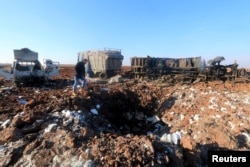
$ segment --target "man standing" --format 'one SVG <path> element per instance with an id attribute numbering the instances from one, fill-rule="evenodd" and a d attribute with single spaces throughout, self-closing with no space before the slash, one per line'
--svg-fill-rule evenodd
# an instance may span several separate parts
<path id="1" fill-rule="evenodd" d="M 74 77 L 73 93 L 74 95 L 76 92 L 77 86 L 79 83 L 79 78 L 82 81 L 81 84 L 82 89 L 86 84 L 85 71 L 85 65 L 88 61 L 87 59 L 83 59 L 83 60 L 78 62 L 75 66 L 75 71 L 76 73 Z"/>

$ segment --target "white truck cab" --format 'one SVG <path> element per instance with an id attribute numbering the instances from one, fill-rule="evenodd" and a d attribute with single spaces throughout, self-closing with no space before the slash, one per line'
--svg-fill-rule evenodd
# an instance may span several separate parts
<path id="1" fill-rule="evenodd" d="M 47 80 L 49 80 L 52 76 L 59 75 L 59 62 L 55 63 L 53 62 L 49 59 L 45 59 L 44 63 L 42 65 L 38 59 L 38 53 L 31 50 L 27 48 L 24 48 L 19 50 L 14 50 L 14 60 L 11 68 L 11 72 L 12 72 L 14 77 L 14 81 L 17 86 L 21 85 L 19 84 L 25 85 L 28 83 L 43 83 Z"/>
<path id="2" fill-rule="evenodd" d="M 59 64 L 60 66 L 59 62 L 52 61 L 51 59 L 43 59 L 42 64 L 43 67 L 47 77 L 50 78 L 54 76 L 55 76 L 59 75 Z"/>

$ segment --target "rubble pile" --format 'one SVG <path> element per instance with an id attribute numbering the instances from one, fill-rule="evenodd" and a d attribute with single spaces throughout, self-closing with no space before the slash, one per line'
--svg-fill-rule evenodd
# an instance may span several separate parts
<path id="1" fill-rule="evenodd" d="M 35 87 L 12 87 L 11 81 L 1 81 L 0 108 L 0 166 L 133 166 L 205 166 L 207 162 L 207 150 L 250 150 L 250 144 L 250 92 L 250 87 L 248 83 L 222 83 L 218 81 L 206 83 L 168 85 L 163 82 L 155 81 L 149 81 L 119 80 L 119 82 L 99 82 L 89 79 L 88 87 L 83 89 L 79 88 L 77 96 L 72 96 L 73 74 L 73 67 L 64 67 L 60 77 L 56 78 L 47 86 Z"/>

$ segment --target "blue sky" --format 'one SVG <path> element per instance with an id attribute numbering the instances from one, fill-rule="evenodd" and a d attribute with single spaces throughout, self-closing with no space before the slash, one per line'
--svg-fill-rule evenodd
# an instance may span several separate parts
<path id="1" fill-rule="evenodd" d="M 224 56 L 226 60 L 221 64 L 232 64 L 236 59 L 240 67 L 250 67 L 250 1 L 246 0 L 70 0 L 0 0 L 0 63 L 12 62 L 13 56 L 13 49 L 18 49 L 26 47 L 38 52 L 40 59 L 46 58 L 50 58 L 63 64 L 75 64 L 77 59 L 77 53 L 81 51 L 96 49 L 102 49 L 105 47 L 121 49 L 124 56 L 123 65 L 130 65 L 130 57 L 135 56 L 145 56 L 178 58 L 183 57 L 193 57 L 200 56 L 207 61 L 217 56 Z"/>

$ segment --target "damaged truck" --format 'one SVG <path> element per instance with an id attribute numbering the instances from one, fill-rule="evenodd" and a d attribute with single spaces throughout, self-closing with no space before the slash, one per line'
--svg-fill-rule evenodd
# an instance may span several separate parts
<path id="1" fill-rule="evenodd" d="M 44 84 L 54 76 L 60 75 L 59 74 L 59 62 L 53 62 L 52 60 L 48 59 L 44 59 L 41 63 L 38 59 L 38 53 L 31 50 L 27 48 L 21 48 L 23 49 L 18 49 L 14 50 L 14 60 L 11 67 L 11 72 L 13 75 L 13 79 L 14 83 L 17 87 L 38 84 Z"/>
<path id="2" fill-rule="evenodd" d="M 86 65 L 86 71 L 90 77 L 97 77 L 105 79 L 113 76 L 120 73 L 121 72 L 122 62 L 124 57 L 123 56 L 120 49 L 103 48 L 105 49 L 103 50 L 91 50 L 80 52 L 78 54 L 78 60 L 76 61 L 82 61 L 83 59 L 87 59 L 88 61 L 88 63 Z"/>

